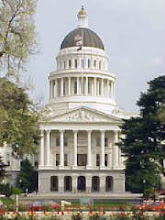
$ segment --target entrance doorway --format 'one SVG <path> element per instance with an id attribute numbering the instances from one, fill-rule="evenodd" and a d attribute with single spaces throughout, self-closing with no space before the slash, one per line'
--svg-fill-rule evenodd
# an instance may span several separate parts
<path id="1" fill-rule="evenodd" d="M 92 179 L 92 191 L 95 192 L 99 192 L 100 190 L 100 180 L 98 176 L 93 176 Z"/>
<path id="2" fill-rule="evenodd" d="M 67 191 L 72 191 L 72 177 L 70 176 L 65 176 L 64 179 L 64 190 Z"/>
<path id="3" fill-rule="evenodd" d="M 106 190 L 107 192 L 112 191 L 113 191 L 113 177 L 109 176 L 107 176 L 106 179 Z"/>
<path id="4" fill-rule="evenodd" d="M 78 177 L 78 181 L 77 188 L 78 186 L 78 191 L 86 191 L 86 180 L 84 176 L 80 176 Z"/>

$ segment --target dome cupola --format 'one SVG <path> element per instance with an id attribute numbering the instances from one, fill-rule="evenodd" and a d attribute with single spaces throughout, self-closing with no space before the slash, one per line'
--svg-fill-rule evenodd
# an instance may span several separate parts
<path id="1" fill-rule="evenodd" d="M 98 35 L 93 31 L 88 28 L 88 18 L 87 13 L 84 8 L 83 5 L 82 7 L 77 16 L 78 16 L 78 28 L 75 29 L 68 34 L 64 39 L 61 45 L 60 49 L 64 49 L 66 48 L 79 46 L 84 47 L 91 47 L 100 49 L 104 50 L 104 46 L 102 41 Z"/>

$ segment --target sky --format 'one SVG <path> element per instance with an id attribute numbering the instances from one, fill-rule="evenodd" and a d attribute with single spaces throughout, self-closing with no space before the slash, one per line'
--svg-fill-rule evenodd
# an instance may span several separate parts
<path id="1" fill-rule="evenodd" d="M 137 112 L 138 108 L 136 104 L 141 92 L 145 92 L 147 88 L 147 82 L 165 73 L 165 67 L 164 63 L 165 57 L 165 7 L 165 0 L 38 0 L 37 10 L 35 17 L 35 22 L 37 33 L 38 53 L 30 59 L 25 79 L 31 82 L 33 85 L 32 95 L 34 99 L 47 103 L 49 90 L 48 85 L 48 77 L 50 72 L 55 70 L 56 66 L 56 57 L 60 49 L 60 45 L 67 34 L 77 27 L 77 14 L 83 4 L 88 13 L 89 28 L 96 32 L 103 41 L 106 51 L 110 58 L 109 65 L 109 71 L 115 74 L 116 78 L 116 102 L 122 110 L 132 112 Z"/>

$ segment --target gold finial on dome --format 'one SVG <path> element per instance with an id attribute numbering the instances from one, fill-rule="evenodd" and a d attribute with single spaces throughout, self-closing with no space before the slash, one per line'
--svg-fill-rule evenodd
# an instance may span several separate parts
<path id="1" fill-rule="evenodd" d="M 83 27 L 87 28 L 88 26 L 88 16 L 86 10 L 85 11 L 84 6 L 82 6 L 80 11 L 79 12 L 77 16 L 78 16 L 78 27 L 83 28 Z"/>
<path id="2" fill-rule="evenodd" d="M 78 14 L 78 16 L 86 16 L 87 14 L 86 9 L 85 11 L 83 4 L 81 8 L 81 9 Z"/>

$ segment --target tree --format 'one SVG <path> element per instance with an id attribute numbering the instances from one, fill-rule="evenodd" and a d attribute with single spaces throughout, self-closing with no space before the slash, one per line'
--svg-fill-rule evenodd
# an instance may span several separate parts
<path id="1" fill-rule="evenodd" d="M 121 143 L 119 145 L 122 151 L 126 157 L 126 185 L 128 189 L 134 192 L 146 192 L 154 190 L 159 186 L 159 179 L 160 175 L 163 171 L 163 167 L 162 165 L 164 154 L 164 147 L 163 143 L 164 137 L 164 131 L 165 125 L 162 119 L 163 115 L 164 103 L 165 100 L 164 91 L 165 76 L 161 76 L 149 82 L 149 87 L 146 93 L 141 93 L 140 99 L 137 103 L 140 108 L 140 117 L 125 120 L 122 126 L 122 132 L 126 138 L 121 139 Z"/>
<path id="2" fill-rule="evenodd" d="M 30 162 L 28 159 L 26 159 L 22 161 L 21 166 L 20 173 L 19 171 L 17 182 L 17 186 L 25 193 L 28 188 L 28 192 L 33 192 L 36 188 L 36 179 L 37 181 L 36 175 L 37 175 Z"/>
<path id="3" fill-rule="evenodd" d="M 4 168 L 5 168 L 6 165 L 4 163 L 1 156 L 0 157 L 0 184 L 2 182 L 3 178 L 4 178 L 6 173 Z"/>
<path id="4" fill-rule="evenodd" d="M 30 100 L 26 91 L 24 88 L 18 87 L 13 83 L 9 81 L 5 78 L 0 78 L 0 135 L 0 146 L 3 146 L 4 141 L 11 146 L 13 150 L 13 154 L 22 158 L 24 154 L 28 154 L 35 153 L 35 150 L 39 143 L 40 136 L 39 132 L 38 121 L 39 116 L 36 108 L 32 101 Z"/>
<path id="5" fill-rule="evenodd" d="M 30 54 L 34 53 L 36 43 L 35 40 L 35 29 L 33 17 L 35 12 L 36 4 L 36 0 L 0 0 L 0 57 L 0 71 L 4 70 L 3 71 L 3 75 L 14 76 L 18 75 L 18 71 L 24 67 L 24 64 Z"/>

